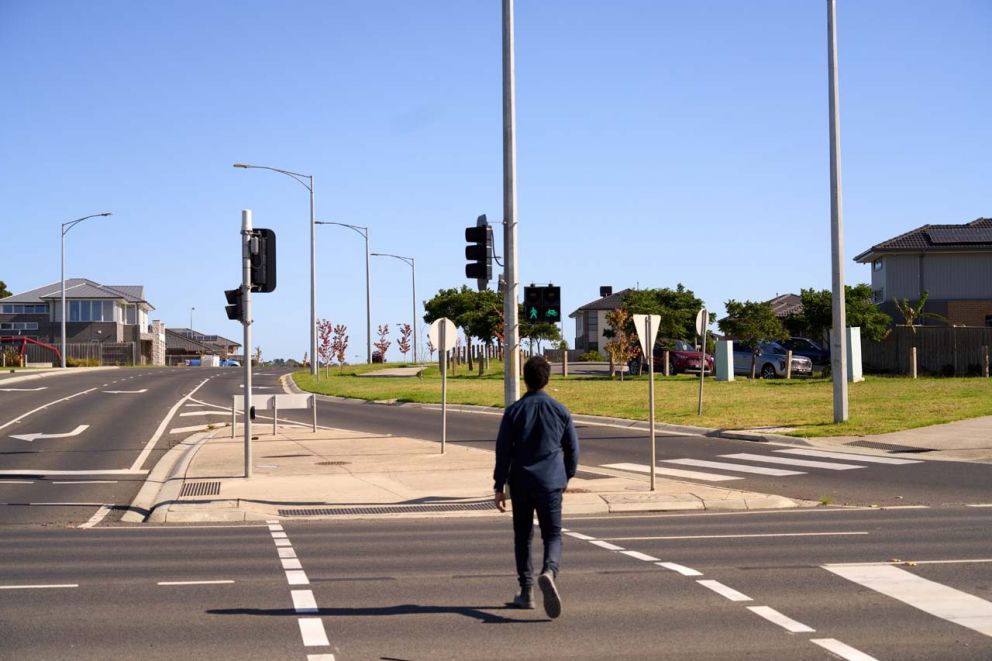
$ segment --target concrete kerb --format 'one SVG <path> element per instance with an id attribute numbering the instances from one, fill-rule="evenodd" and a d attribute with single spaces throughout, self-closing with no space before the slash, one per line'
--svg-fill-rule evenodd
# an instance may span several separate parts
<path id="1" fill-rule="evenodd" d="M 196 452 L 216 431 L 196 433 L 174 446 L 158 461 L 133 501 L 128 511 L 122 517 L 121 521 L 131 523 L 164 521 L 170 503 L 177 500 L 181 491 L 186 471 Z"/>

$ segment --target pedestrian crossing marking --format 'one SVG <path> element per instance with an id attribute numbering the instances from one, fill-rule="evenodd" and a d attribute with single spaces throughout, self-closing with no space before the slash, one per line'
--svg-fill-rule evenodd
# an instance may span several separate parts
<path id="1" fill-rule="evenodd" d="M 898 465 L 922 463 L 921 460 L 904 459 L 871 455 L 818 450 L 812 449 L 794 448 L 775 451 L 778 453 L 837 459 L 873 463 Z"/>
<path id="2" fill-rule="evenodd" d="M 801 475 L 803 472 L 746 465 L 695 459 L 685 458 L 684 459 L 664 460 L 665 463 L 669 463 L 733 471 L 781 477 L 782 476 Z"/>
<path id="3" fill-rule="evenodd" d="M 656 475 L 660 475 L 694 479 L 704 481 L 717 482 L 744 479 L 737 476 L 730 476 L 694 471 L 660 467 L 656 467 L 654 471 Z M 650 467 L 644 464 L 622 463 L 604 465 L 603 467 L 633 472 L 650 474 Z"/>
<path id="4" fill-rule="evenodd" d="M 916 575 L 910 572 L 886 563 L 866 563 L 868 564 L 823 565 L 824 569 L 851 581 L 903 602 L 927 613 L 992 637 L 992 603 L 978 597 Z"/>
<path id="5" fill-rule="evenodd" d="M 770 463 L 815 468 L 820 468 L 828 470 L 846 470 L 864 468 L 862 465 L 844 464 L 812 460 L 797 459 L 777 456 L 742 453 L 735 454 L 721 455 L 721 457 Z"/>

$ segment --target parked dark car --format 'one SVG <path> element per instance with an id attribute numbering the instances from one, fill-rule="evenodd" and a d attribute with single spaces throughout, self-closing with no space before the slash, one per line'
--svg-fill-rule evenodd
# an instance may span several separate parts
<path id="1" fill-rule="evenodd" d="M 681 340 L 663 340 L 654 346 L 654 372 L 660 374 L 664 371 L 664 353 L 667 347 L 675 347 L 669 349 L 669 374 L 674 375 L 682 373 L 699 373 L 700 365 L 700 353 L 691 343 Z M 632 374 L 644 373 L 647 369 L 646 362 L 639 360 L 633 360 L 629 366 Z M 712 374 L 714 365 L 712 354 L 705 354 L 705 361 L 704 374 Z"/>
<path id="2" fill-rule="evenodd" d="M 793 355 L 804 356 L 810 359 L 814 365 L 826 365 L 830 363 L 830 351 L 809 339 L 800 337 L 792 337 L 780 343 L 787 349 L 792 351 Z"/>

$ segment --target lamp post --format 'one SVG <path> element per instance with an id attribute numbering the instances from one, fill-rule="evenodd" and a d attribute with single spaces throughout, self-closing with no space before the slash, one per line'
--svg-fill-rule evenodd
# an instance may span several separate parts
<path id="1" fill-rule="evenodd" d="M 262 169 L 280 173 L 292 178 L 309 190 L 310 212 L 310 358 L 311 366 L 310 370 L 315 379 L 319 381 L 319 371 L 317 367 L 316 301 L 315 247 L 315 221 L 314 198 L 314 179 L 312 175 L 306 175 L 273 167 L 240 163 L 235 163 L 232 167 L 247 169 Z M 250 350 L 250 346 L 246 351 Z"/>
<path id="2" fill-rule="evenodd" d="M 195 306 L 192 306 L 190 310 L 190 326 L 191 336 L 194 332 L 193 327 L 193 313 L 195 310 Z"/>
<path id="3" fill-rule="evenodd" d="M 94 214 L 61 224 L 61 367 L 66 368 L 66 309 L 65 270 L 65 234 L 76 225 L 90 218 L 99 217 L 106 217 L 112 215 L 109 211 L 104 213 Z"/>
<path id="4" fill-rule="evenodd" d="M 328 221 L 315 221 L 316 224 L 327 225 L 335 225 L 348 228 L 358 233 L 364 237 L 365 241 L 366 286 L 367 335 L 367 362 L 371 365 L 372 359 L 371 324 L 370 291 L 369 243 L 368 228 L 360 226 Z"/>
<path id="5" fill-rule="evenodd" d="M 393 254 L 375 253 L 371 253 L 372 256 L 382 256 L 395 258 L 403 261 L 410 265 L 412 270 L 412 289 L 413 335 L 414 345 L 413 349 L 414 357 L 414 362 L 417 363 L 418 359 L 417 345 L 418 341 L 417 326 L 416 302 L 415 267 L 415 260 L 411 257 L 405 257 Z"/>

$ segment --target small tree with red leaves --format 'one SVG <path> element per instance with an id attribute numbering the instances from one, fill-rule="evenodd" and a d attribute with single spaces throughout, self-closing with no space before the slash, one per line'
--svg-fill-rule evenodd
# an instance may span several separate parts
<path id="1" fill-rule="evenodd" d="M 389 332 L 389 328 L 388 324 L 377 326 L 377 334 L 379 338 L 374 344 L 380 355 L 383 363 L 386 363 L 386 353 L 391 344 L 391 341 L 387 339 Z"/>
<path id="2" fill-rule="evenodd" d="M 347 326 L 340 324 L 333 327 L 334 335 L 331 345 L 331 349 L 334 357 L 336 357 L 339 365 L 339 371 L 343 369 L 349 338 L 347 334 Z"/>
<path id="3" fill-rule="evenodd" d="M 317 324 L 319 339 L 318 352 L 320 360 L 324 363 L 325 367 L 329 365 L 333 358 L 334 354 L 334 350 L 331 336 L 333 328 L 331 322 L 326 319 L 320 319 Z"/>
<path id="4" fill-rule="evenodd" d="M 401 336 L 398 340 L 398 346 L 404 357 L 404 362 L 406 361 L 406 357 L 411 348 L 411 342 L 410 342 L 412 331 L 412 326 L 409 324 L 400 324 L 400 330 Z"/>

